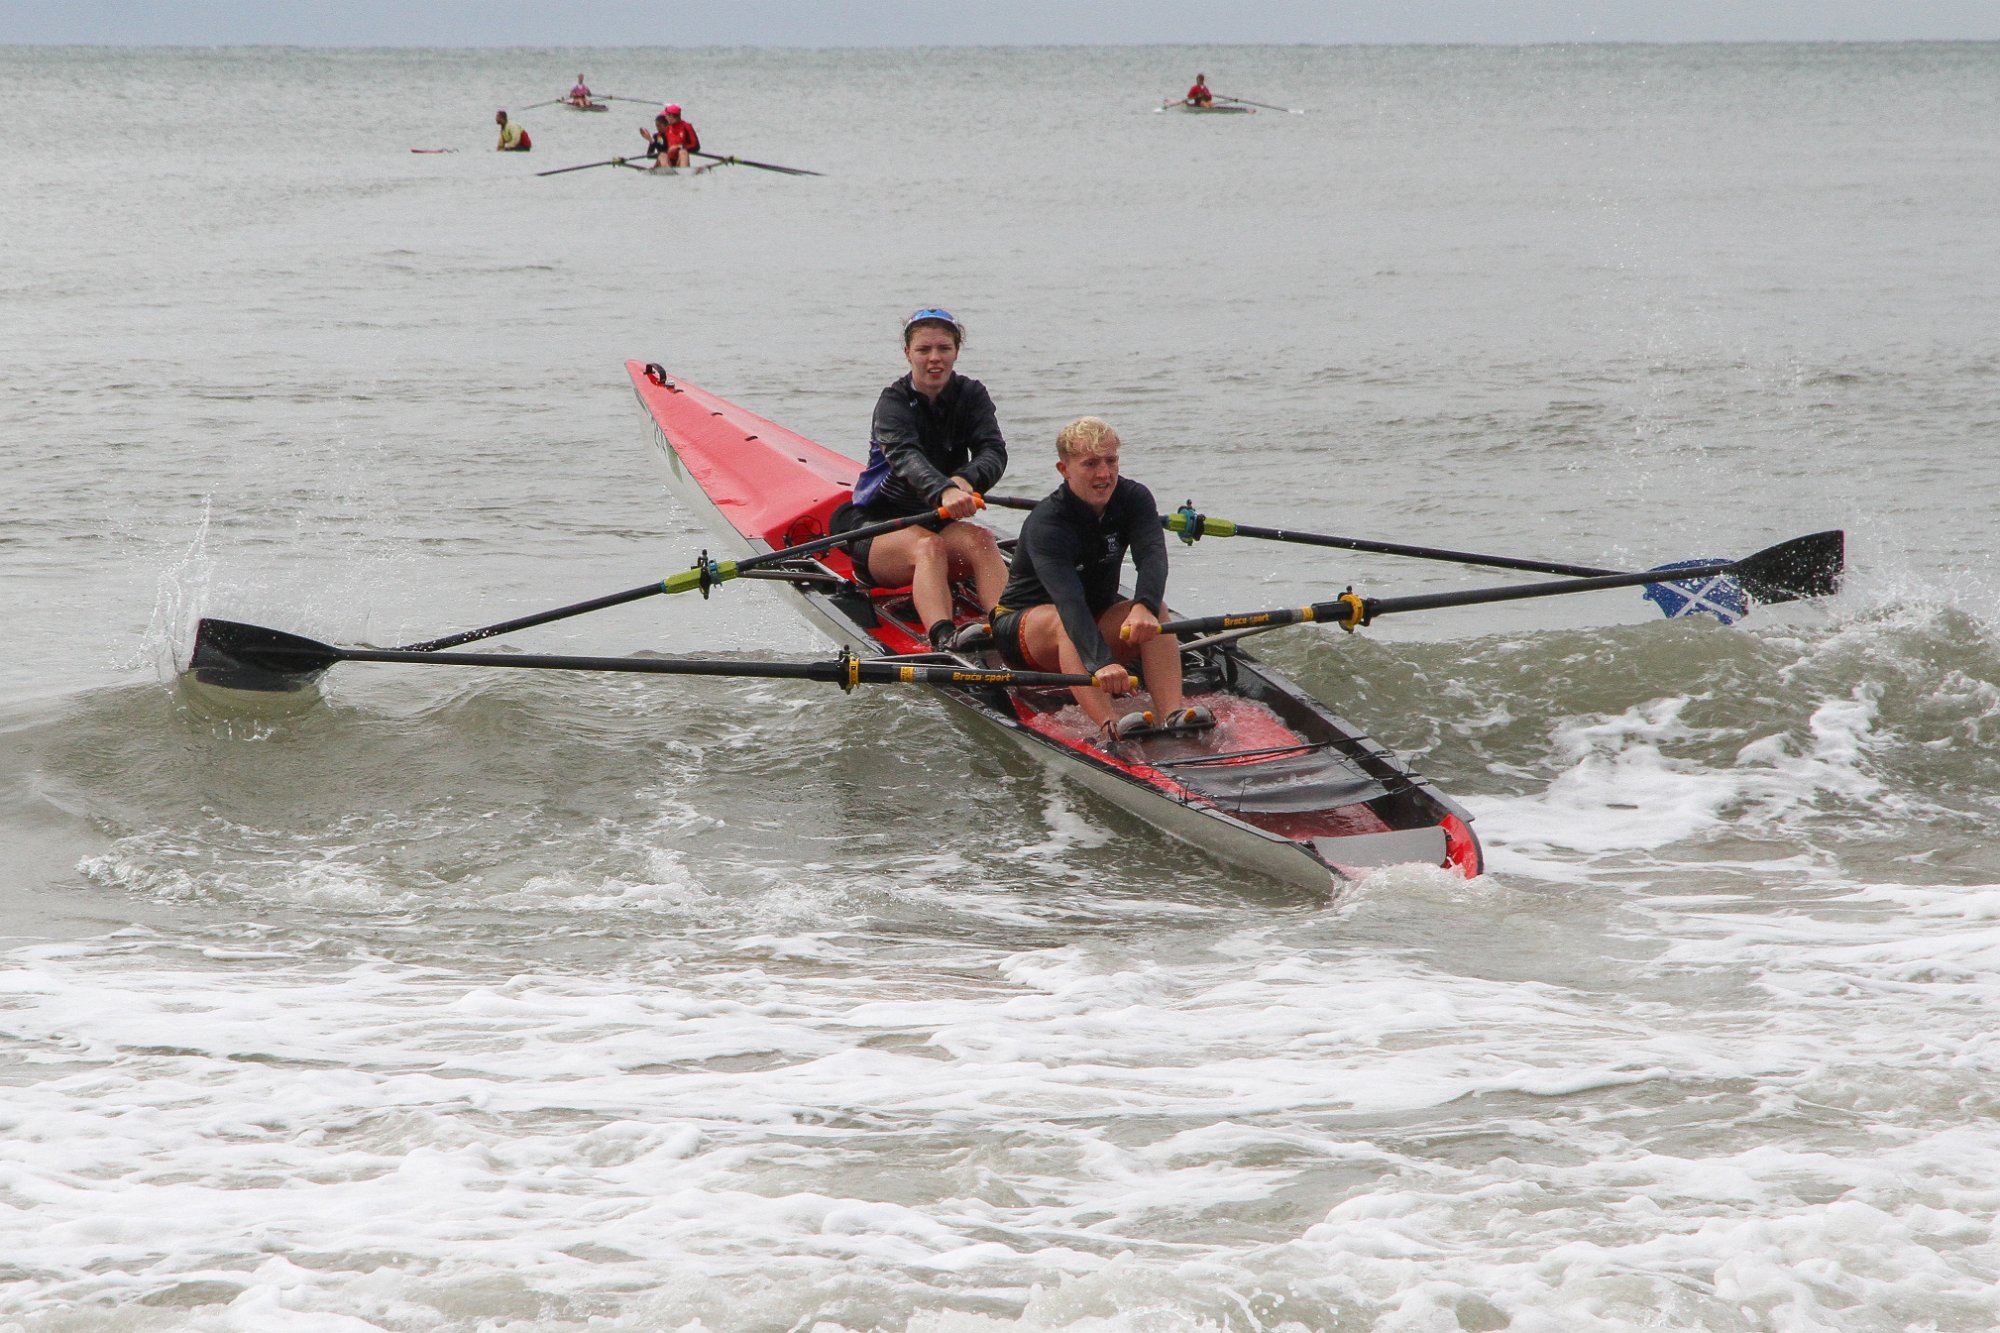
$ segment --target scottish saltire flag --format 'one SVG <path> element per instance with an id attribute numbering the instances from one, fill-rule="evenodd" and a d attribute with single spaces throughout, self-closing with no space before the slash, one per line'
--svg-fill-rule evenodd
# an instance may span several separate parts
<path id="1" fill-rule="evenodd" d="M 1657 605 L 1665 616 L 1673 618 L 1695 615 L 1710 615 L 1726 626 L 1747 614 L 1749 608 L 1746 594 L 1738 581 L 1727 574 L 1713 574 L 1692 579 L 1647 584 L 1641 596 Z M 1722 563 L 1722 558 L 1686 560 L 1654 567 L 1660 572 Z"/>

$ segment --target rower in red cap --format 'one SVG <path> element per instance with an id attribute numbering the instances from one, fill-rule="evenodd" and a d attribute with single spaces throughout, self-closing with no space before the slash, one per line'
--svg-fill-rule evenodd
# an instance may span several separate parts
<path id="1" fill-rule="evenodd" d="M 669 102 L 655 118 L 654 129 L 649 132 L 642 127 L 641 132 L 648 140 L 648 154 L 655 157 L 656 167 L 682 167 L 690 165 L 692 153 L 700 151 L 700 139 L 693 126 L 681 118 L 681 106 Z"/>

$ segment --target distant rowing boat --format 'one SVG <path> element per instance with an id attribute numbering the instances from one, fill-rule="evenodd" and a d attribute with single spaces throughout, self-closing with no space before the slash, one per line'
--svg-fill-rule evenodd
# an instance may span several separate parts
<path id="1" fill-rule="evenodd" d="M 580 112 L 606 112 L 611 109 L 608 104 L 595 102 L 586 104 L 579 104 L 565 100 L 560 104 L 568 109 Z"/>
<path id="2" fill-rule="evenodd" d="M 1194 114 L 1255 114 L 1256 108 L 1246 105 L 1217 103 L 1206 105 L 1199 105 L 1182 100 L 1171 100 L 1160 105 L 1155 112 L 1178 111 Z"/>

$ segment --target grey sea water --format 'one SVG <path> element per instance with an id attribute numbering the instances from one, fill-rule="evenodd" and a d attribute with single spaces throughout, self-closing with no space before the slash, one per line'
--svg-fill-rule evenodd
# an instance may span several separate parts
<path id="1" fill-rule="evenodd" d="M 468 52 L 0 49 L 0 611 L 0 1329 L 265 1330 L 1975 1330 L 1999 1324 L 2000 857 L 1994 850 L 2000 651 L 1990 544 L 2000 392 L 2000 46 Z M 899 315 L 928 302 L 956 309 L 1013 444 L 1012 491 L 1051 486 L 1054 429 L 1085 411 L 1120 425 L 1128 469 L 1169 501 L 1249 522 L 1616 566 L 1745 553 L 1813 529 L 1846 528 L 1853 575 L 1826 605 L 1760 609 L 1737 628 L 1666 620 L 1623 592 L 1399 618 L 1354 636 L 1290 630 L 1259 650 L 1473 808 L 1491 863 L 1477 882 L 1404 867 L 1326 901 L 1241 876 L 1049 777 L 913 693 L 342 666 L 319 699 L 261 709 L 177 684 L 197 616 L 225 615 L 340 641 L 404 642 L 633 586 L 690 563 L 709 540 L 654 479 L 621 363 L 643 358 L 857 456 L 875 391 L 899 372 Z M 1210 540 L 1174 553 L 1174 601 L 1203 612 L 1477 585 L 1490 573 Z M 739 584 L 548 626 L 512 641 L 540 651 L 816 654 L 822 647 L 769 591 Z M 713 151 L 826 173 L 534 173 L 628 153 L 663 98 L 681 102 Z M 1305 111 L 1202 118 L 1154 111 L 1202 68 L 1217 91 Z M 583 70 L 613 113 L 536 109 Z M 530 127 L 531 155 L 491 153 L 500 106 Z"/>

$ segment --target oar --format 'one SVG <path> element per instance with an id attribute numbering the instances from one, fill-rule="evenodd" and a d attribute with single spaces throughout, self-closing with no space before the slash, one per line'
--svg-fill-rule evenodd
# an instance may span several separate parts
<path id="1" fill-rule="evenodd" d="M 1603 576 L 1627 571 L 1527 558 L 1479 554 L 1462 551 L 1257 526 L 1209 516 L 1193 510 L 1191 500 L 1174 512 L 1162 515 L 1162 526 L 1180 535 L 1183 542 L 1191 545 L 1205 536 L 1224 537 L 1237 536 L 1489 567 L 1586 577 Z"/>
<path id="2" fill-rule="evenodd" d="M 737 561 L 710 561 L 706 556 L 694 567 L 649 584 L 551 610 L 400 647 L 390 651 L 424 654 L 638 600 L 649 596 L 699 590 L 705 595 L 716 585 L 778 563 L 938 519 L 949 519 L 949 514 L 942 509 L 888 520 Z M 224 648 L 206 642 L 212 626 L 227 626 L 234 622 L 203 619 L 199 624 L 191 661 L 197 667 L 213 652 L 225 652 Z"/>
<path id="3" fill-rule="evenodd" d="M 607 160 L 536 172 L 536 176 L 547 176 L 597 167 L 610 166 L 626 166 L 628 159 L 624 157 L 615 157 Z"/>
<path id="4" fill-rule="evenodd" d="M 1184 543 L 1192 544 L 1205 536 L 1222 537 L 1240 536 L 1341 549 L 1387 554 L 1489 567 L 1580 576 L 1600 576 L 1624 571 L 1514 557 L 1485 555 L 1451 550 L 1257 526 L 1194 512 L 1191 501 L 1178 510 L 1160 515 L 1163 528 L 1180 534 Z M 1032 510 L 1040 501 L 1030 497 L 987 496 L 986 504 L 1006 508 Z"/>
<path id="5" fill-rule="evenodd" d="M 1598 577 L 1626 572 L 1602 567 L 1462 551 L 1252 525 L 1195 512 L 1190 501 L 1177 510 L 1161 516 L 1162 527 L 1179 534 L 1184 543 L 1191 545 L 1205 536 L 1222 537 L 1237 536 L 1486 567 L 1583 577 Z M 1647 594 L 1669 618 L 1692 609 L 1704 611 L 1728 623 L 1743 612 L 1729 584 L 1697 594 L 1671 589 L 1672 584 L 1697 577 L 1689 571 L 1702 561 L 1685 561 L 1653 567 Z M 989 505 L 1031 510 L 1038 501 L 1021 497 L 988 497 Z M 1669 589 L 1673 595 L 1655 595 L 1655 585 Z"/>
<path id="6" fill-rule="evenodd" d="M 1303 607 L 1185 619 L 1163 624 L 1163 632 L 1202 634 L 1235 629 L 1273 627 L 1306 622 L 1334 623 L 1351 630 L 1383 615 L 1563 595 L 1657 582 L 1656 571 L 1633 573 L 1616 573 L 1562 582 L 1530 584 L 1388 598 L 1364 598 L 1350 592 L 1331 600 Z M 1768 604 L 1834 594 L 1844 569 L 1844 534 L 1836 529 L 1793 539 L 1739 560 L 1695 563 L 1679 571 L 1680 577 L 1692 579 L 1723 573 L 1738 579 L 1751 598 Z"/>
<path id="7" fill-rule="evenodd" d="M 1274 105 L 1237 97 L 1215 94 L 1214 99 L 1219 101 L 1236 103 L 1300 115 L 1305 114 L 1304 110 Z"/>
<path id="8" fill-rule="evenodd" d="M 190 669 L 203 683 L 239 689 L 270 691 L 295 691 L 340 662 L 373 662 L 433 666 L 459 666 L 723 677 L 802 679 L 838 684 L 848 691 L 861 684 L 913 684 L 1010 687 L 1090 685 L 1093 677 L 1076 674 L 977 669 L 969 667 L 863 660 L 846 651 L 830 662 L 731 661 L 695 658 L 637 658 L 479 653 L 435 653 L 338 647 L 286 632 L 238 622 L 203 619 Z"/>
<path id="9" fill-rule="evenodd" d="M 738 164 L 786 174 L 805 176 L 822 176 L 826 173 L 745 159 L 732 155 L 721 155 L 700 151 L 691 151 L 692 155 L 710 158 L 719 164 Z"/>
<path id="10" fill-rule="evenodd" d="M 593 94 L 601 100 L 606 101 L 624 101 L 658 106 L 663 104 L 663 99 L 638 99 L 620 96 L 601 94 Z"/>
<path id="11" fill-rule="evenodd" d="M 545 106 L 558 104 L 567 100 L 566 98 L 558 98 L 520 108 L 518 109 L 523 112 L 533 109 L 538 109 Z"/>

